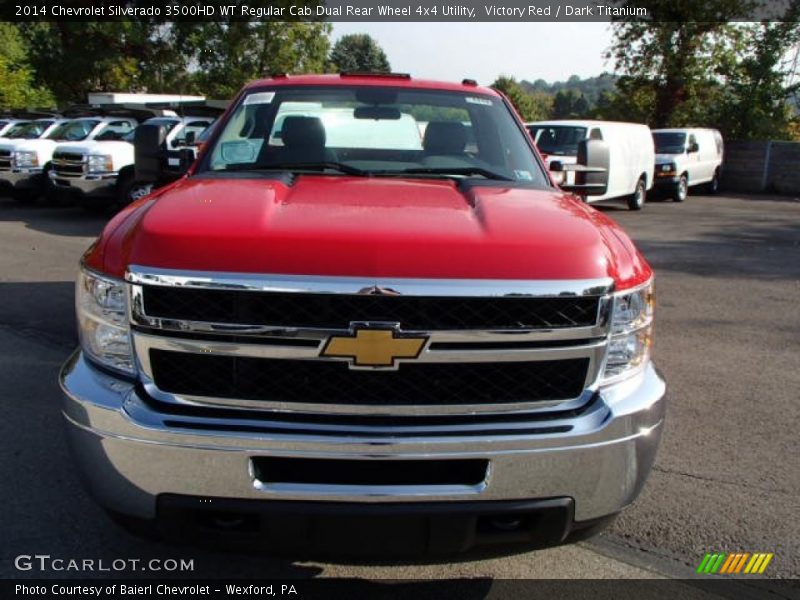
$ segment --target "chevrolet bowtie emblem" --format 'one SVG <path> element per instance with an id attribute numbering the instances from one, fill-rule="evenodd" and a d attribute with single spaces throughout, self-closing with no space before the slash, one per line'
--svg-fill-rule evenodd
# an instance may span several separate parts
<path id="1" fill-rule="evenodd" d="M 419 356 L 427 340 L 425 336 L 407 337 L 399 337 L 396 329 L 381 329 L 361 328 L 356 327 L 352 336 L 331 336 L 321 353 L 321 356 L 350 359 L 350 367 L 375 368 L 396 368 L 396 360 L 403 358 L 413 359 Z"/>

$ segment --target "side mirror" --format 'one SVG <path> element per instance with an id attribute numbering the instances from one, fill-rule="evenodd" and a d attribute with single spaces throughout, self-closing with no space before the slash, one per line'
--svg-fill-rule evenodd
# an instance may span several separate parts
<path id="1" fill-rule="evenodd" d="M 550 162 L 549 166 L 549 170 L 553 172 L 563 172 L 564 170 L 564 165 L 562 161 L 554 160 Z"/>
<path id="2" fill-rule="evenodd" d="M 196 133 L 195 131 L 191 131 L 186 133 L 185 140 L 185 145 L 190 146 L 194 145 L 196 142 Z"/>
<path id="3" fill-rule="evenodd" d="M 699 152 L 699 144 L 696 142 L 694 142 L 689 144 L 688 149 L 688 153 L 695 153 Z"/>
<path id="4" fill-rule="evenodd" d="M 166 127 L 150 124 L 142 124 L 135 130 L 134 141 L 135 179 L 141 182 L 159 182 L 162 172 L 162 146 L 166 138 Z"/>
<path id="5" fill-rule="evenodd" d="M 596 196 L 605 194 L 608 187 L 608 181 L 610 161 L 610 150 L 608 144 L 602 140 L 591 139 L 579 141 L 577 153 L 577 164 L 561 165 L 561 169 L 575 172 L 575 184 L 561 185 L 561 189 L 567 191 L 575 193 L 581 196 Z"/>
<path id="6" fill-rule="evenodd" d="M 607 142 L 596 139 L 583 140 L 578 144 L 577 163 L 586 167 L 591 170 L 576 172 L 576 186 L 586 186 L 583 193 L 588 196 L 597 196 L 605 194 L 607 190 L 610 164 L 610 148 Z"/>

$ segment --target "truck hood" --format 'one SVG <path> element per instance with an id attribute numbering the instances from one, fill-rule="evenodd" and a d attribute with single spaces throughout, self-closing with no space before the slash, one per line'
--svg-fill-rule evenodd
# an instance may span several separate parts
<path id="1" fill-rule="evenodd" d="M 627 237 L 613 221 L 564 192 L 517 186 L 478 185 L 461 187 L 452 181 L 303 175 L 288 184 L 270 179 L 186 178 L 130 206 L 109 223 L 100 240 L 85 258 L 88 266 L 121 277 L 130 264 L 177 270 L 373 277 L 504 279 L 587 279 L 611 277 L 623 288 L 648 279 L 651 271 Z"/>
<path id="2" fill-rule="evenodd" d="M 3 146 L 11 146 L 14 150 L 23 151 L 30 151 L 52 153 L 52 149 L 55 147 L 55 143 L 51 140 L 45 139 L 15 139 L 13 140 L 0 140 Z"/>
<path id="3" fill-rule="evenodd" d="M 123 150 L 128 150 L 132 155 L 133 151 L 132 144 L 122 141 L 107 140 L 109 141 L 92 141 L 70 142 L 64 142 L 58 143 L 57 150 L 82 154 L 91 154 L 96 155 L 109 154 L 113 154 Z"/>

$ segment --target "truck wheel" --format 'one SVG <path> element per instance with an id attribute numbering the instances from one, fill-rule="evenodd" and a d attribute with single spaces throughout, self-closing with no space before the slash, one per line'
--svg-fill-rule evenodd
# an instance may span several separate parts
<path id="1" fill-rule="evenodd" d="M 712 180 L 706 185 L 705 190 L 707 194 L 711 195 L 715 195 L 719 190 L 719 169 L 716 169 L 713 176 Z"/>
<path id="2" fill-rule="evenodd" d="M 630 210 L 640 210 L 643 208 L 646 198 L 646 185 L 644 179 L 641 177 L 637 183 L 635 191 L 628 199 L 628 206 Z"/>
<path id="3" fill-rule="evenodd" d="M 145 196 L 152 192 L 153 184 L 136 181 L 132 174 L 127 176 L 118 184 L 117 199 L 117 209 L 120 209 Z"/>
<path id="4" fill-rule="evenodd" d="M 684 202 L 688 195 L 688 180 L 686 174 L 680 176 L 679 182 L 677 184 L 673 196 L 674 202 Z"/>
<path id="5" fill-rule="evenodd" d="M 16 201 L 22 204 L 32 204 L 36 198 L 36 194 L 31 190 L 24 189 L 22 190 L 18 190 L 14 189 L 11 193 L 12 198 Z"/>

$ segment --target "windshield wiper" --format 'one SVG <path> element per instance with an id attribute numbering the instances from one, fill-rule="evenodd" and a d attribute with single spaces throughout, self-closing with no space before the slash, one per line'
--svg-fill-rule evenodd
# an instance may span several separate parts
<path id="1" fill-rule="evenodd" d="M 396 174 L 400 175 L 405 174 L 421 174 L 466 176 L 469 175 L 479 175 L 487 179 L 507 181 L 513 181 L 513 179 L 505 175 L 477 166 L 472 166 L 468 167 L 449 167 L 426 168 L 425 167 L 404 169 L 397 171 L 377 171 L 372 173 L 377 174 Z"/>
<path id="2" fill-rule="evenodd" d="M 324 161 L 326 162 L 302 163 L 279 163 L 264 165 L 234 164 L 226 166 L 224 170 L 229 171 L 269 171 L 274 170 L 278 171 L 331 170 L 350 175 L 359 176 L 368 176 L 372 173 L 341 163 Z"/>

